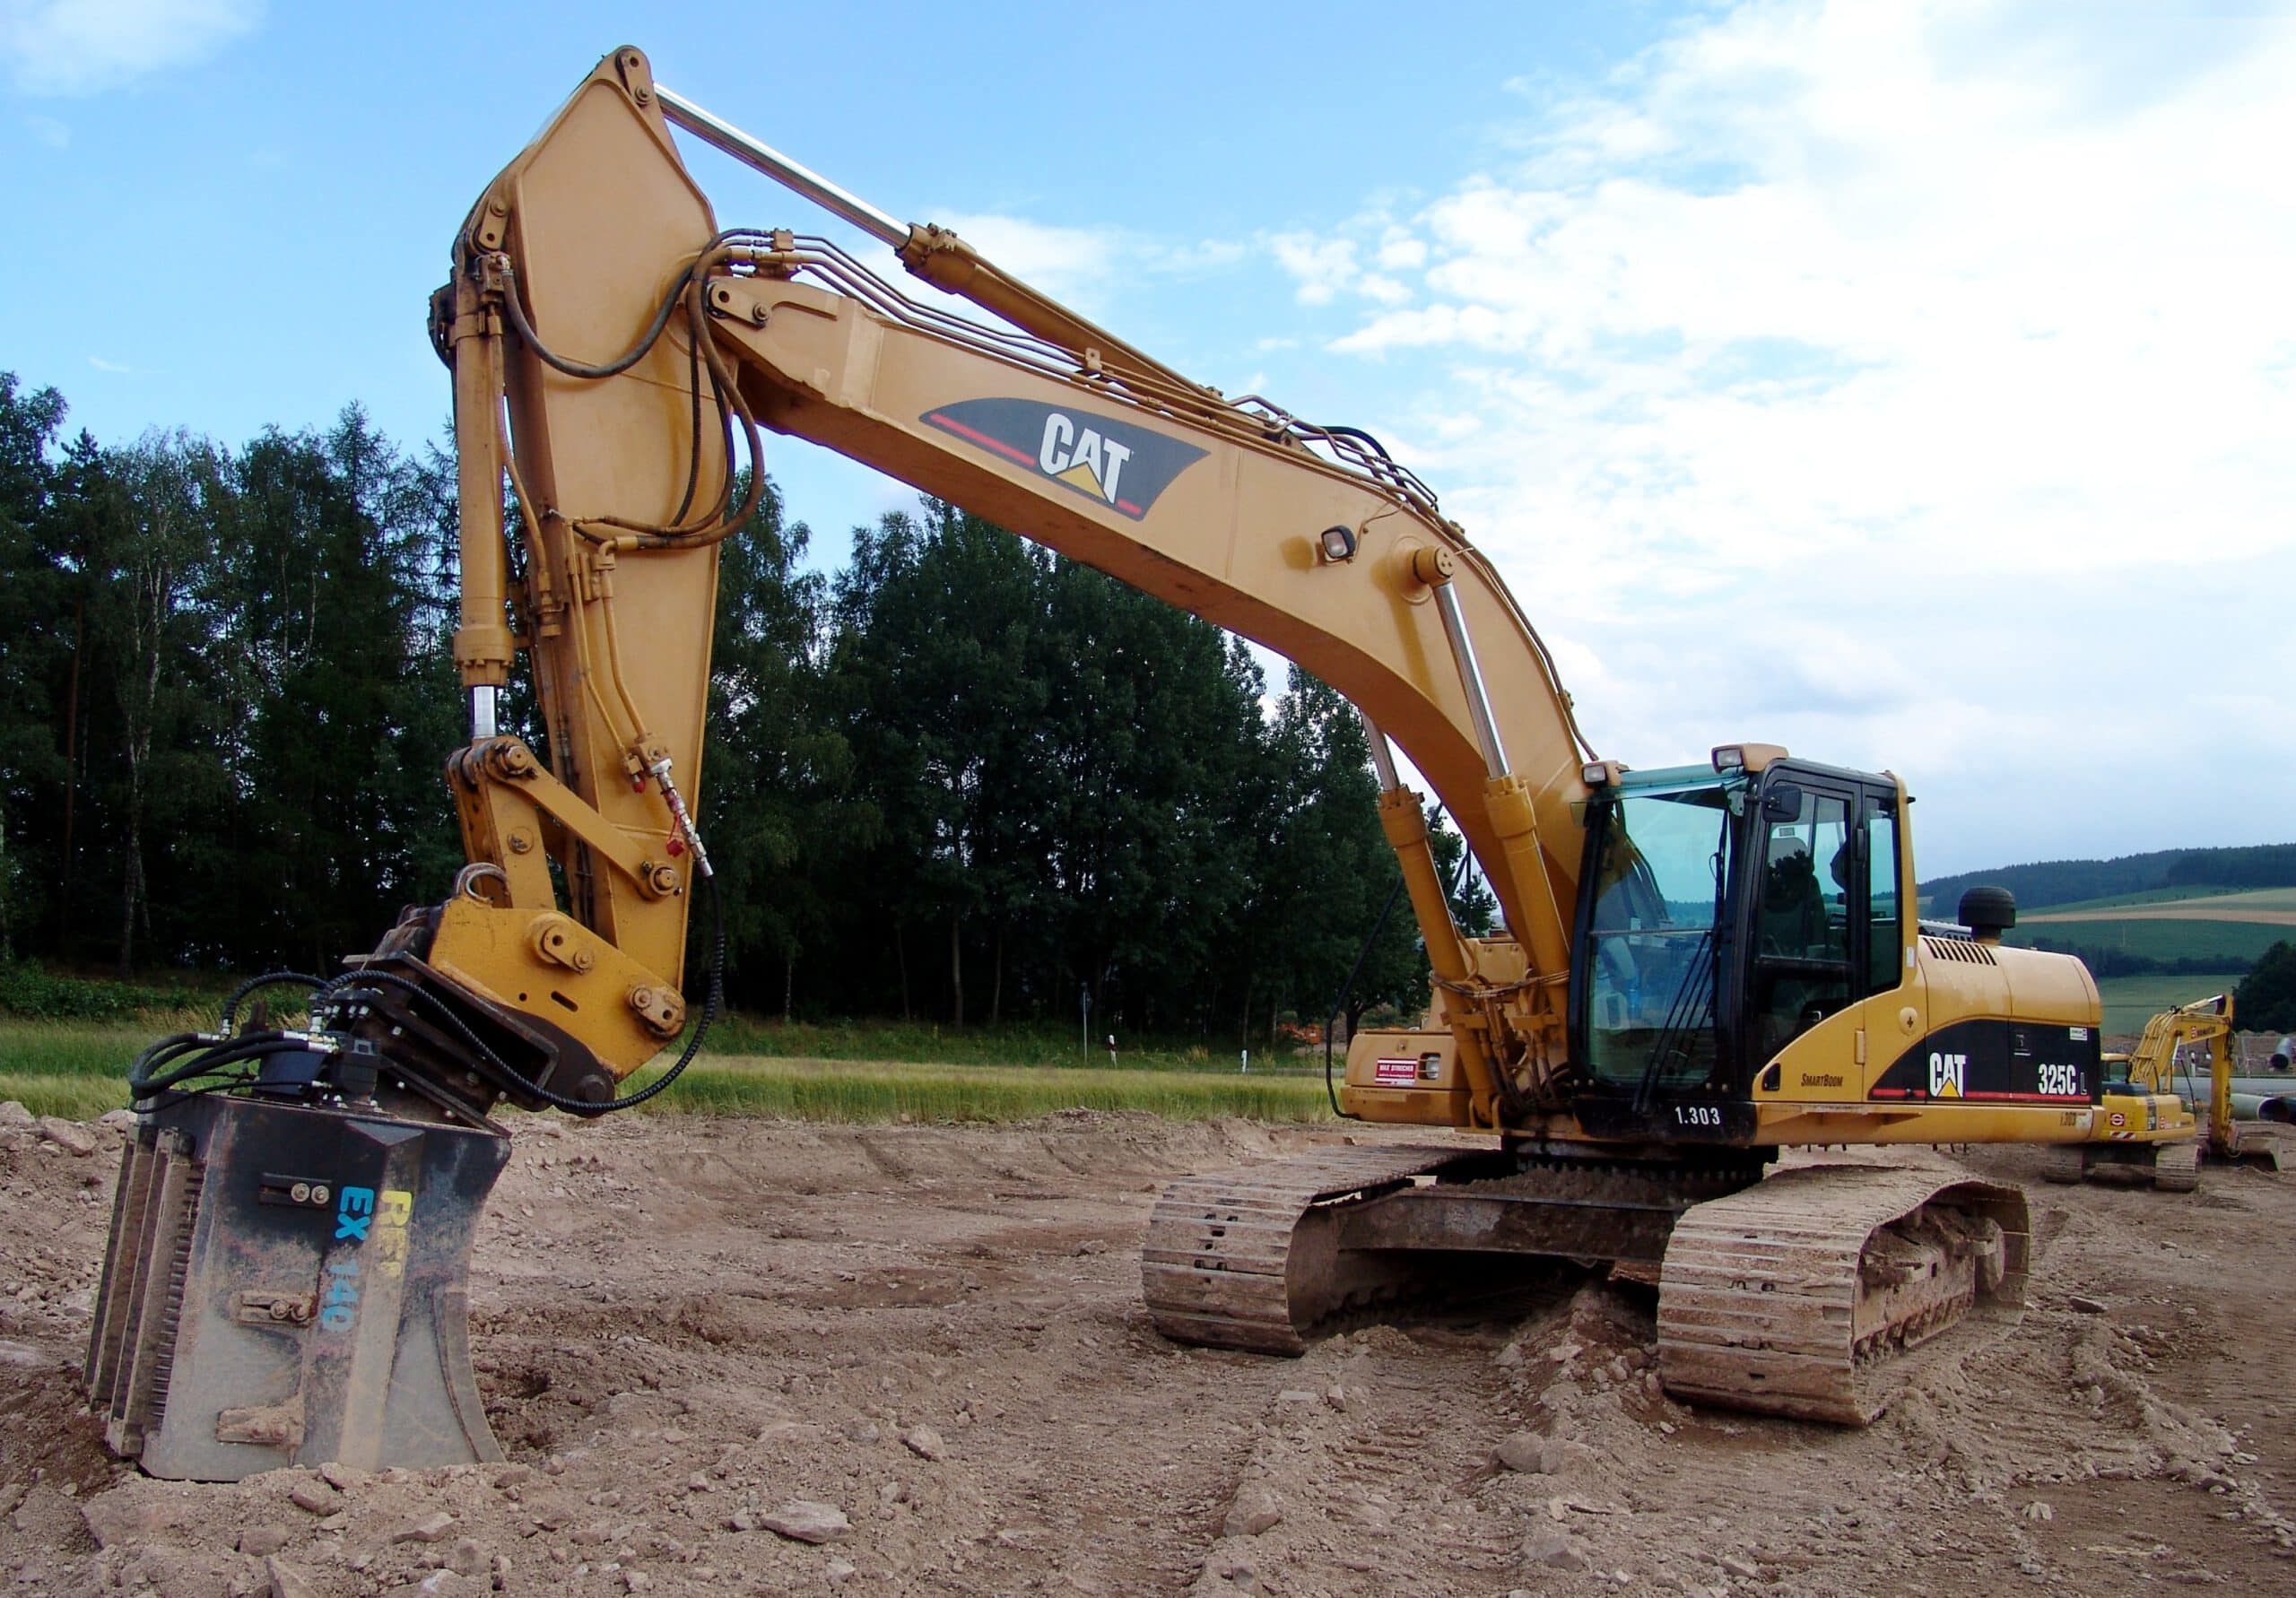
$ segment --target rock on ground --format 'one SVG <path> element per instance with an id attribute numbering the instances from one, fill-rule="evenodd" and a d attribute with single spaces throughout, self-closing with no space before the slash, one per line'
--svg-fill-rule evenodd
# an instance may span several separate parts
<path id="1" fill-rule="evenodd" d="M 809 1500 L 792 1500 L 757 1516 L 758 1524 L 784 1537 L 808 1543 L 824 1543 L 845 1536 L 851 1529 L 851 1524 L 842 1510 L 833 1506 Z"/>
<path id="2" fill-rule="evenodd" d="M 39 1134 L 73 1155 L 84 1157 L 95 1154 L 99 1145 L 96 1134 L 84 1125 L 53 1116 L 39 1117 L 38 1127 Z"/>

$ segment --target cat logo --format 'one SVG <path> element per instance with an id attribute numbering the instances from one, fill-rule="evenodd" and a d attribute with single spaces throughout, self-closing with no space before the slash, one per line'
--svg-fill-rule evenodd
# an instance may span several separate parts
<path id="1" fill-rule="evenodd" d="M 991 398 L 958 402 L 926 412 L 921 421 L 1008 462 L 1048 477 L 1128 518 L 1141 521 L 1179 473 L 1205 456 L 1206 450 L 1119 418 L 1016 398 Z"/>
<path id="2" fill-rule="evenodd" d="M 1961 1098 L 1966 1090 L 1967 1057 L 1965 1054 L 1932 1052 L 1928 1058 L 1929 1095 L 1934 1098 Z"/>
<path id="3" fill-rule="evenodd" d="M 1072 418 L 1057 411 L 1047 414 L 1039 452 L 1039 465 L 1046 473 L 1068 484 L 1099 495 L 1110 506 L 1118 505 L 1118 489 L 1122 470 L 1130 458 L 1131 449 L 1112 439 L 1104 439 L 1099 431 L 1088 425 L 1080 427 Z"/>

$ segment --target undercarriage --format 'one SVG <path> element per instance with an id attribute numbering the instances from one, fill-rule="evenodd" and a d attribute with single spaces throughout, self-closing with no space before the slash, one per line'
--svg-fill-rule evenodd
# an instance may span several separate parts
<path id="1" fill-rule="evenodd" d="M 1425 1145 L 1355 1146 L 1271 1166 L 1188 1177 L 1168 1185 L 1154 1209 L 1143 1255 L 1144 1292 L 1160 1329 L 1179 1342 L 1297 1355 L 1319 1333 L 1353 1318 L 1433 1304 L 1481 1255 L 1603 1262 L 1657 1284 L 1661 1377 L 1671 1394 L 1693 1403 L 1852 1425 L 1867 1424 L 1885 1409 L 1917 1363 L 1905 1357 L 1970 1316 L 2013 1316 L 2021 1306 L 2031 1240 L 2025 1200 L 2016 1188 L 1926 1170 L 1869 1165 L 1807 1166 L 1763 1178 L 1758 1152 L 1740 1151 L 1697 1162 L 1540 1158 Z"/>

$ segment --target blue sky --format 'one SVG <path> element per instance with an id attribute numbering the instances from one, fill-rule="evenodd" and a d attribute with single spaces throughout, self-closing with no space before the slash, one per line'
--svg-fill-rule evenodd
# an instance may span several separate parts
<path id="1" fill-rule="evenodd" d="M 2020 859 L 2296 838 L 2296 221 L 2283 166 L 2296 138 L 2296 19 L 2286 6 L 1911 4 L 1321 5 L 678 7 L 442 5 L 268 7 L 248 0 L 0 0 L 0 156 L 17 229 L 0 256 L 0 368 L 65 392 L 74 421 L 109 442 L 175 425 L 236 442 L 265 425 L 319 425 L 353 399 L 402 441 L 434 436 L 448 403 L 422 317 L 467 203 L 606 48 L 641 44 L 663 80 L 898 215 L 953 224 L 997 258 L 1202 380 L 1375 430 L 1435 485 L 1552 638 L 1598 748 L 1648 767 L 1751 737 L 1909 778 L 1924 874 Z M 802 446 L 777 440 L 769 463 L 824 558 L 907 491 Z M 822 227 L 796 201 L 708 151 L 688 151 L 724 221 Z"/>

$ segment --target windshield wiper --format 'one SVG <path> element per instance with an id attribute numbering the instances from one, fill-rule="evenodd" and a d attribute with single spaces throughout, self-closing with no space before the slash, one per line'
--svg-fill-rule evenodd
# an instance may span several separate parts
<path id="1" fill-rule="evenodd" d="M 1632 1102 L 1637 1116 L 1648 1115 L 1662 1073 L 1671 1057 L 1678 1053 L 1684 1063 L 1688 1063 L 1687 1035 L 1692 1027 L 1711 1018 L 1714 960 L 1714 932 L 1710 927 L 1702 932 L 1670 1005 L 1665 1023 L 1654 1043 Z"/>

